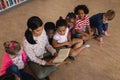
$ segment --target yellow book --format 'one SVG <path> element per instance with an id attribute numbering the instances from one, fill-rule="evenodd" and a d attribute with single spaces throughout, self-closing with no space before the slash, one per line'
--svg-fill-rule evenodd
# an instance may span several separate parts
<path id="1" fill-rule="evenodd" d="M 64 61 L 69 55 L 70 51 L 70 48 L 66 48 L 64 49 L 60 49 L 60 50 L 57 57 L 53 60 L 53 63 L 60 63 Z"/>

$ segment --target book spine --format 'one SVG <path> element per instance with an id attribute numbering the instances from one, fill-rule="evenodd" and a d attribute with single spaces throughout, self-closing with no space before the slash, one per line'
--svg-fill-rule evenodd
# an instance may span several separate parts
<path id="1" fill-rule="evenodd" d="M 0 10 L 4 9 L 3 8 L 2 1 L 0 0 Z"/>
<path id="2" fill-rule="evenodd" d="M 6 0 L 3 0 L 3 3 L 6 9 L 8 6 L 8 4 Z"/>
<path id="3" fill-rule="evenodd" d="M 21 0 L 16 0 L 17 3 L 21 2 L 19 1 Z"/>
<path id="4" fill-rule="evenodd" d="M 8 0 L 9 6 L 12 6 L 13 5 L 13 1 L 12 0 Z"/>
<path id="5" fill-rule="evenodd" d="M 28 0 L 0 0 L 0 12 L 5 11 L 5 10 L 15 6 Z"/>

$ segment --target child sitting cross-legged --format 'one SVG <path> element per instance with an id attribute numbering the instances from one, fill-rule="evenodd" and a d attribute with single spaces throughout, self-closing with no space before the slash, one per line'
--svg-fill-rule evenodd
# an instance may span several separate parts
<path id="1" fill-rule="evenodd" d="M 57 21 L 56 24 L 56 31 L 54 36 L 53 37 L 53 42 L 52 40 L 53 48 L 54 46 L 57 50 L 58 52 L 59 50 L 59 49 L 68 47 L 71 48 L 69 57 L 71 60 L 75 60 L 75 58 L 73 57 L 77 56 L 84 47 L 82 47 L 83 41 L 84 40 L 77 38 L 79 39 L 72 39 L 71 41 L 71 37 L 69 33 L 67 22 L 64 18 L 63 20 L 61 16 Z"/>

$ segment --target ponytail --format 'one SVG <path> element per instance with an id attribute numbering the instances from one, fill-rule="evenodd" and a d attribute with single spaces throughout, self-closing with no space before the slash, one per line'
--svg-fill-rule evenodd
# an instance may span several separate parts
<path id="1" fill-rule="evenodd" d="M 33 36 L 32 31 L 37 29 L 37 28 L 42 27 L 43 23 L 41 19 L 40 18 L 36 16 L 33 16 L 29 18 L 27 22 L 27 26 L 28 28 L 25 32 L 25 37 L 30 44 L 36 44 L 36 42 L 33 38 Z M 30 28 L 31 30 L 31 31 L 29 30 Z"/>
<path id="2" fill-rule="evenodd" d="M 32 33 L 28 28 L 25 32 L 25 37 L 30 44 L 36 44 L 36 42 L 33 38 L 33 34 Z"/>
<path id="3" fill-rule="evenodd" d="M 62 26 L 68 27 L 67 26 L 69 25 L 67 25 L 67 21 L 60 16 L 58 20 L 56 22 L 56 28 L 58 28 Z"/>
<path id="4" fill-rule="evenodd" d="M 62 15 L 61 17 L 60 15 L 59 20 L 63 19 Z"/>

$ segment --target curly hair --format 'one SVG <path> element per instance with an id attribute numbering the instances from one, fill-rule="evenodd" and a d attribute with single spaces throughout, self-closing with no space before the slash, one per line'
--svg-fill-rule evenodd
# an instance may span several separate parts
<path id="1" fill-rule="evenodd" d="M 11 41 L 7 41 L 3 43 L 5 44 L 3 44 L 6 52 L 11 55 L 14 55 L 21 50 L 21 47 L 19 42 L 13 40 Z"/>
<path id="2" fill-rule="evenodd" d="M 55 24 L 52 22 L 46 22 L 44 26 L 45 30 L 46 31 L 50 30 L 54 30 L 55 32 Z"/>
<path id="3" fill-rule="evenodd" d="M 81 10 L 83 10 L 85 14 L 88 14 L 89 12 L 89 10 L 87 6 L 85 5 L 79 5 L 74 8 L 74 12 L 77 16 L 78 15 L 78 11 Z"/>
<path id="4" fill-rule="evenodd" d="M 62 26 L 68 27 L 67 26 L 67 21 L 61 17 L 56 21 L 56 29 Z"/>
<path id="5" fill-rule="evenodd" d="M 66 17 L 66 19 L 72 19 L 70 18 L 76 19 L 76 15 L 72 12 L 69 12 Z"/>

